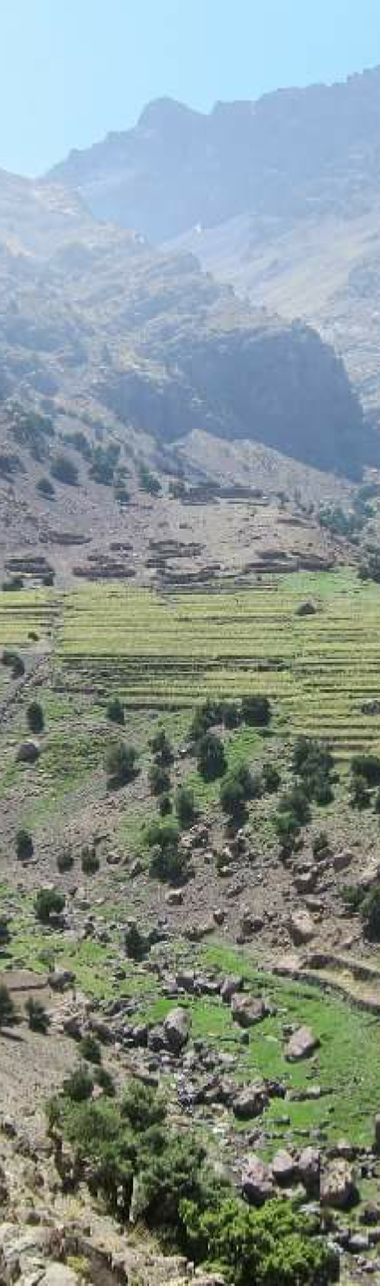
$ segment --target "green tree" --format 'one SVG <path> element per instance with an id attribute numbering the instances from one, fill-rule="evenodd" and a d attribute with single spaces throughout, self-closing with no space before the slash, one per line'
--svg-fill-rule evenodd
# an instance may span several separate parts
<path id="1" fill-rule="evenodd" d="M 175 809 L 179 824 L 183 829 L 192 826 L 196 819 L 197 815 L 197 811 L 195 803 L 194 791 L 183 785 L 178 787 L 175 796 Z"/>
<path id="2" fill-rule="evenodd" d="M 137 753 L 134 747 L 126 744 L 121 741 L 110 746 L 106 752 L 105 767 L 109 785 L 113 787 L 122 787 L 133 779 L 136 769 Z"/>
<path id="3" fill-rule="evenodd" d="M 48 925 L 53 917 L 61 915 L 65 906 L 65 895 L 56 888 L 43 888 L 38 891 L 35 901 L 35 913 L 38 920 L 43 924 Z"/>
<path id="4" fill-rule="evenodd" d="M 34 851 L 33 841 L 29 832 L 25 828 L 21 828 L 17 831 L 16 838 L 16 854 L 19 861 L 28 861 L 33 855 Z"/>
<path id="5" fill-rule="evenodd" d="M 108 702 L 106 711 L 108 719 L 112 722 L 121 726 L 125 724 L 125 715 L 124 708 L 121 701 L 118 697 L 114 697 Z"/>
<path id="6" fill-rule="evenodd" d="M 271 705 L 269 699 L 265 697 L 257 695 L 249 695 L 242 698 L 242 720 L 249 725 L 256 726 L 267 726 L 270 722 L 272 715 Z"/>
<path id="7" fill-rule="evenodd" d="M 205 781 L 212 781 L 225 774 L 227 766 L 226 756 L 222 741 L 213 733 L 207 732 L 202 737 L 198 745 L 197 756 L 197 763 L 198 771 Z"/>

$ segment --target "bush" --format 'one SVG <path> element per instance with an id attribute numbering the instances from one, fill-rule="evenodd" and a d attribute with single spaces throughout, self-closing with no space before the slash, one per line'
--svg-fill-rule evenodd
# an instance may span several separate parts
<path id="1" fill-rule="evenodd" d="M 167 794 L 162 794 L 158 800 L 158 808 L 161 816 L 165 817 L 169 816 L 172 812 L 172 802 L 170 796 Z"/>
<path id="2" fill-rule="evenodd" d="M 311 819 L 311 811 L 308 797 L 301 785 L 295 784 L 291 790 L 282 796 L 279 802 L 279 813 L 293 814 L 297 822 L 300 827 L 307 825 Z"/>
<path id="3" fill-rule="evenodd" d="M 176 845 L 168 846 L 163 849 L 157 847 L 152 850 L 149 870 L 152 877 L 164 882 L 177 883 L 181 883 L 185 881 L 189 874 L 188 860 L 186 854 L 179 850 Z"/>
<path id="4" fill-rule="evenodd" d="M 77 467 L 70 457 L 62 453 L 56 456 L 51 466 L 51 472 L 53 477 L 58 481 L 66 485 L 74 486 L 78 486 L 78 471 Z"/>
<path id="5" fill-rule="evenodd" d="M 115 1084 L 111 1074 L 108 1070 L 101 1066 L 96 1069 L 95 1076 L 95 1082 L 107 1097 L 114 1098 L 116 1093 Z"/>
<path id="6" fill-rule="evenodd" d="M 16 854 L 19 861 L 26 861 L 32 858 L 34 851 L 33 839 L 28 831 L 21 827 L 17 832 L 16 837 Z"/>
<path id="7" fill-rule="evenodd" d="M 125 933 L 125 948 L 127 956 L 137 962 L 141 962 L 146 957 L 148 946 L 145 935 L 140 930 L 135 921 L 131 921 L 127 927 Z"/>
<path id="8" fill-rule="evenodd" d="M 110 486 L 113 484 L 116 465 L 120 451 L 120 445 L 111 443 L 106 448 L 99 445 L 94 448 L 92 455 L 92 460 L 89 475 L 93 480 L 102 485 Z"/>
<path id="9" fill-rule="evenodd" d="M 213 727 L 223 722 L 223 711 L 224 707 L 223 703 L 208 699 L 196 709 L 192 721 L 189 732 L 190 740 L 197 742 Z"/>
<path id="10" fill-rule="evenodd" d="M 66 1097 L 73 1103 L 83 1103 L 91 1097 L 93 1086 L 93 1079 L 89 1071 L 85 1065 L 81 1065 L 72 1072 L 63 1082 L 63 1090 Z"/>
<path id="11" fill-rule="evenodd" d="M 192 790 L 183 785 L 177 788 L 175 799 L 175 809 L 179 824 L 184 830 L 195 822 L 197 815 L 194 794 Z"/>
<path id="12" fill-rule="evenodd" d="M 315 835 L 312 842 L 312 847 L 313 855 L 317 860 L 329 856 L 329 842 L 327 833 L 323 831 Z"/>
<path id="13" fill-rule="evenodd" d="M 97 856 L 95 849 L 87 846 L 82 850 L 81 861 L 81 868 L 83 873 L 87 876 L 95 875 L 100 870 L 100 862 Z"/>
<path id="14" fill-rule="evenodd" d="M 361 905 L 361 908 L 366 936 L 373 942 L 380 942 L 380 884 L 376 884 L 366 895 Z"/>
<path id="15" fill-rule="evenodd" d="M 300 824 L 296 816 L 293 812 L 288 810 L 278 813 L 274 820 L 275 831 L 280 842 L 284 855 L 290 855 L 293 850 L 301 829 Z"/>
<path id="16" fill-rule="evenodd" d="M 249 695 L 243 698 L 241 709 L 243 721 L 251 726 L 267 726 L 270 722 L 272 715 L 270 700 L 266 697 Z"/>
<path id="17" fill-rule="evenodd" d="M 44 728 L 44 715 L 42 707 L 38 702 L 34 701 L 28 707 L 26 716 L 29 729 L 34 733 L 41 733 Z"/>
<path id="18" fill-rule="evenodd" d="M 12 997 L 8 989 L 4 984 L 0 984 L 0 1030 L 4 1027 L 10 1027 L 16 1025 L 18 1022 L 18 1017 Z"/>
<path id="19" fill-rule="evenodd" d="M 265 790 L 269 793 L 276 793 L 281 785 L 281 776 L 279 771 L 272 763 L 267 763 L 263 765 L 262 772 L 262 779 Z"/>
<path id="20" fill-rule="evenodd" d="M 178 846 L 180 835 L 180 831 L 178 826 L 174 820 L 163 822 L 154 822 L 145 830 L 145 841 L 150 849 L 158 847 L 163 851 L 174 846 Z"/>
<path id="21" fill-rule="evenodd" d="M 332 785 L 335 779 L 334 772 L 334 760 L 329 748 L 315 740 L 301 736 L 296 741 L 294 746 L 292 764 L 293 770 L 302 780 L 304 791 L 310 800 L 314 800 L 321 805 L 330 803 L 333 798 Z"/>
<path id="22" fill-rule="evenodd" d="M 6 667 L 12 669 L 12 678 L 17 678 L 22 677 L 25 673 L 25 665 L 18 653 L 7 649 L 5 649 L 2 654 L 2 664 Z"/>
<path id="23" fill-rule="evenodd" d="M 243 765 L 230 771 L 221 786 L 220 795 L 220 802 L 224 811 L 233 818 L 239 817 L 244 811 L 246 802 L 254 797 L 257 797 L 260 792 L 261 782 L 259 778 L 253 778 L 247 766 Z"/>
<path id="24" fill-rule="evenodd" d="M 232 1195 L 204 1210 L 192 1203 L 185 1202 L 182 1211 L 187 1237 L 187 1252 L 198 1262 L 206 1261 L 218 1266 L 227 1281 L 236 1286 L 298 1286 L 326 1286 L 331 1280 L 337 1280 L 335 1262 L 326 1243 L 312 1236 L 313 1225 L 288 1202 L 273 1199 L 261 1210 L 254 1210 Z"/>
<path id="25" fill-rule="evenodd" d="M 166 768 L 157 763 L 154 763 L 149 770 L 148 778 L 151 791 L 156 796 L 162 795 L 170 790 L 170 775 Z"/>
<path id="26" fill-rule="evenodd" d="M 36 488 L 39 493 L 45 498 L 49 500 L 55 498 L 55 489 L 53 484 L 48 477 L 41 477 L 36 484 Z"/>
<path id="27" fill-rule="evenodd" d="M 95 1065 L 100 1065 L 102 1056 L 100 1046 L 95 1036 L 91 1033 L 86 1033 L 80 1043 L 80 1054 L 85 1061 Z"/>
<path id="28" fill-rule="evenodd" d="M 36 897 L 34 906 L 37 919 L 43 924 L 48 925 L 53 917 L 61 915 L 65 906 L 65 899 L 64 894 L 57 889 L 53 888 L 44 888 L 39 890 Z"/>
<path id="29" fill-rule="evenodd" d="M 150 748 L 154 754 L 157 762 L 164 767 L 168 767 L 174 762 L 174 756 L 173 749 L 164 729 L 159 729 L 155 735 L 151 739 L 149 743 Z"/>
<path id="30" fill-rule="evenodd" d="M 223 775 L 226 772 L 227 764 L 225 752 L 223 744 L 219 738 L 210 732 L 204 734 L 199 743 L 197 751 L 197 763 L 198 771 L 205 781 L 212 781 Z"/>
<path id="31" fill-rule="evenodd" d="M 123 706 L 119 698 L 116 697 L 111 699 L 108 703 L 106 711 L 107 717 L 110 721 L 121 726 L 125 724 L 125 714 Z"/>
<path id="32" fill-rule="evenodd" d="M 349 799 L 351 807 L 359 811 L 363 811 L 371 806 L 371 795 L 366 780 L 363 776 L 357 775 L 353 777 L 350 790 Z"/>
<path id="33" fill-rule="evenodd" d="M 50 1026 L 50 1018 L 45 1008 L 41 1002 L 29 996 L 25 1006 L 28 1017 L 29 1028 L 33 1031 L 42 1034 L 47 1034 Z"/>
<path id="34" fill-rule="evenodd" d="M 368 755 L 356 755 L 351 762 L 351 770 L 354 777 L 359 777 L 363 779 L 369 787 L 374 787 L 380 785 L 380 757 L 370 754 Z"/>
<path id="35" fill-rule="evenodd" d="M 343 888 L 341 894 L 342 900 L 347 910 L 351 914 L 357 914 L 361 909 L 365 896 L 365 890 L 360 886 L 348 885 Z"/>
<path id="36" fill-rule="evenodd" d="M 0 950 L 8 945 L 10 941 L 11 936 L 9 927 L 9 923 L 5 916 L 0 916 Z"/>
<path id="37" fill-rule="evenodd" d="M 231 702 L 224 702 L 222 708 L 222 721 L 226 729 L 232 730 L 236 728 L 240 725 L 242 717 L 241 707 L 237 703 Z"/>
<path id="38" fill-rule="evenodd" d="M 73 868 L 74 863 L 74 859 L 71 851 L 68 847 L 60 852 L 57 858 L 57 868 L 60 874 L 65 874 Z"/>
<path id="39" fill-rule="evenodd" d="M 121 741 L 110 746 L 106 754 L 105 767 L 108 779 L 108 785 L 116 787 L 120 787 L 126 784 L 132 780 L 135 774 L 135 769 L 137 757 L 136 750 L 132 747 Z"/>

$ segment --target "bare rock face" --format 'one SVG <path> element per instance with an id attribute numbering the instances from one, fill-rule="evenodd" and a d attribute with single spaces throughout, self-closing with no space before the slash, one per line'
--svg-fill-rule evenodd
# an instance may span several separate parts
<path id="1" fill-rule="evenodd" d="M 358 1202 L 359 1195 L 353 1169 L 347 1160 L 339 1158 L 330 1162 L 321 1177 L 320 1198 L 323 1205 L 346 1211 Z"/>
<path id="2" fill-rule="evenodd" d="M 263 998 L 255 998 L 247 996 L 241 996 L 237 994 L 232 997 L 231 1009 L 233 1020 L 239 1024 L 243 1029 L 247 1029 L 261 1022 L 268 1014 L 268 1008 Z"/>
<path id="3" fill-rule="evenodd" d="M 248 1202 L 253 1206 L 260 1207 L 269 1199 L 274 1195 L 274 1186 L 270 1170 L 261 1159 L 255 1154 L 251 1154 L 248 1158 L 242 1173 L 242 1191 Z"/>
<path id="4" fill-rule="evenodd" d="M 190 1026 L 190 1018 L 188 1012 L 181 1008 L 177 1008 L 169 1013 L 163 1025 L 167 1044 L 172 1053 L 179 1055 L 189 1040 Z"/>
<path id="5" fill-rule="evenodd" d="M 316 1037 L 310 1029 L 306 1027 L 298 1028 L 291 1037 L 286 1048 L 286 1057 L 289 1062 L 296 1062 L 311 1056 L 318 1048 L 320 1043 L 319 1038 Z"/>
<path id="6" fill-rule="evenodd" d="M 269 1099 L 264 1085 L 254 1085 L 243 1088 L 234 1098 L 232 1104 L 234 1115 L 239 1119 L 244 1120 L 260 1116 L 268 1105 Z"/>
<path id="7" fill-rule="evenodd" d="M 289 930 L 290 936 L 294 945 L 298 946 L 306 944 L 311 941 L 314 935 L 314 924 L 310 914 L 306 911 L 300 911 L 292 913 L 289 922 Z"/>

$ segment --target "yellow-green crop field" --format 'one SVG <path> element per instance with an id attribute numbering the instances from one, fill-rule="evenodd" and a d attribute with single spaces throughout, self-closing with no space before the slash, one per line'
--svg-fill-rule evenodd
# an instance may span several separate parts
<path id="1" fill-rule="evenodd" d="M 234 699 L 255 691 L 269 695 L 276 707 L 278 727 L 293 736 L 300 732 L 330 739 L 343 759 L 355 749 L 369 745 L 380 751 L 380 717 L 362 711 L 367 701 L 380 698 L 380 590 L 374 583 L 362 584 L 353 572 L 341 571 L 333 573 L 268 576 L 250 590 L 167 594 L 110 583 L 82 587 L 60 597 L 53 592 L 0 595 L 0 644 L 26 646 L 29 629 L 53 629 L 55 657 L 62 682 L 72 689 L 90 689 L 102 699 L 117 690 L 128 707 L 160 709 L 191 707 L 209 695 Z M 304 600 L 311 599 L 317 608 L 316 615 L 301 617 L 296 611 Z"/>

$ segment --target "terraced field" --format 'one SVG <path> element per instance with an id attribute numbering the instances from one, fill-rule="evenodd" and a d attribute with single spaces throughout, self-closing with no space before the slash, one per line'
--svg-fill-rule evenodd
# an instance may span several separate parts
<path id="1" fill-rule="evenodd" d="M 235 698 L 254 691 L 269 694 L 276 706 L 280 727 L 331 739 L 342 758 L 370 743 L 380 750 L 380 717 L 364 713 L 361 706 L 380 695 L 380 592 L 374 584 L 362 585 L 352 571 L 329 574 L 301 574 L 263 579 L 253 590 L 224 593 L 186 593 L 165 597 L 153 591 L 109 586 L 86 587 L 65 597 L 62 631 L 59 636 L 59 655 L 67 680 L 74 685 L 91 685 L 106 692 L 116 687 L 129 707 L 190 707 L 209 695 Z M 316 615 L 301 617 L 296 613 L 302 602 L 311 598 L 317 609 Z"/>
<path id="2" fill-rule="evenodd" d="M 277 731 L 315 735 L 331 740 L 342 760 L 358 748 L 370 744 L 380 751 L 380 716 L 364 712 L 367 701 L 380 697 L 380 591 L 374 584 L 361 584 L 353 571 L 264 577 L 254 589 L 225 592 L 205 592 L 164 595 L 153 590 L 130 588 L 110 583 L 83 587 L 62 597 L 49 591 L 0 594 L 0 646 L 38 647 L 48 644 L 56 652 L 56 683 L 73 691 L 90 690 L 100 701 L 116 690 L 130 708 L 187 709 L 210 695 L 234 698 L 250 692 L 262 692 L 274 699 Z M 298 609 L 305 600 L 312 600 L 317 610 L 315 615 L 299 616 Z"/>

